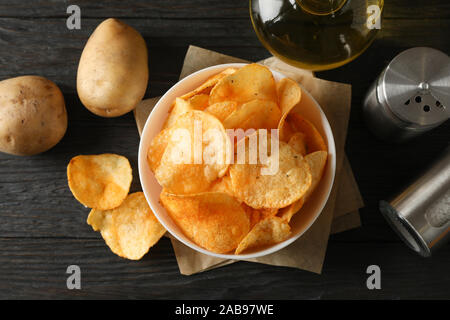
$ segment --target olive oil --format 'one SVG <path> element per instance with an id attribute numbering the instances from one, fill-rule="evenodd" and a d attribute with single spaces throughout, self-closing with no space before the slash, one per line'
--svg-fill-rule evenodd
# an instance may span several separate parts
<path id="1" fill-rule="evenodd" d="M 366 50 L 373 41 L 381 25 L 380 21 L 384 0 L 250 0 L 250 12 L 253 25 L 258 37 L 265 47 L 274 55 L 288 63 L 301 68 L 318 71 L 339 67 L 353 60 Z"/>

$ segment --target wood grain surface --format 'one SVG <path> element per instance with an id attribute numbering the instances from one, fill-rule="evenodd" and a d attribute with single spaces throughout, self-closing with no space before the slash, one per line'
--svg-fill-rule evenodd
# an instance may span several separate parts
<path id="1" fill-rule="evenodd" d="M 112 119 L 101 118 L 92 114 L 82 106 L 76 94 L 76 70 L 81 52 L 90 34 L 101 21 L 109 17 L 117 17 L 139 30 L 146 40 L 149 51 L 150 79 L 146 97 L 161 95 L 177 81 L 187 48 L 191 44 L 250 60 L 258 60 L 270 56 L 254 35 L 248 13 L 248 1 L 228 0 L 79 1 L 45 0 L 24 1 L 0 0 L 0 80 L 31 73 L 47 77 L 59 85 L 65 96 L 69 118 L 68 132 L 55 148 L 38 156 L 22 157 L 0 154 L 0 299 L 23 298 L 87 298 L 208 299 L 215 298 L 282 299 L 383 298 L 387 299 L 426 298 L 450 299 L 450 244 L 430 259 L 424 259 L 411 252 L 397 237 L 378 212 L 377 204 L 380 199 L 389 199 L 438 155 L 450 141 L 450 122 L 416 139 L 403 145 L 391 145 L 377 140 L 367 130 L 361 116 L 361 102 L 370 84 L 393 57 L 404 49 L 417 46 L 431 46 L 450 54 L 450 4 L 448 0 L 416 0 L 394 0 L 386 1 L 381 33 L 370 49 L 352 63 L 335 70 L 317 73 L 317 77 L 352 84 L 352 108 L 346 147 L 346 151 L 367 206 L 361 210 L 362 228 L 331 236 L 322 276 L 302 271 L 242 262 L 193 276 L 180 276 L 170 242 L 164 238 L 140 262 L 127 261 L 112 254 L 99 235 L 85 223 L 88 211 L 72 197 L 66 181 L 66 165 L 74 155 L 113 152 L 128 157 L 134 169 L 132 191 L 140 190 L 137 166 L 138 134 L 132 114 Z M 67 30 L 66 25 L 66 8 L 71 3 L 80 5 L 82 14 L 82 30 Z M 368 290 L 366 286 L 366 267 L 372 264 L 380 265 L 382 272 L 382 290 Z M 66 267 L 72 264 L 80 265 L 82 272 L 82 290 L 66 289 Z"/>

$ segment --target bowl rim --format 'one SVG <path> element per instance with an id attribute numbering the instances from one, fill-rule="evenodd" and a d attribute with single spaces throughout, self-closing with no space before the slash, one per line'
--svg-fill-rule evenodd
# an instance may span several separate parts
<path id="1" fill-rule="evenodd" d="M 278 251 L 286 247 L 300 238 L 303 234 L 307 232 L 321 214 L 328 201 L 334 183 L 336 171 L 336 152 L 333 132 L 326 116 L 319 104 L 314 98 L 301 84 L 297 82 L 302 90 L 302 94 L 308 95 L 319 112 L 320 116 L 323 121 L 323 128 L 326 133 L 328 152 L 331 156 L 331 175 L 329 187 L 323 200 L 313 218 L 306 224 L 301 232 L 281 242 L 261 250 L 245 254 L 221 254 L 212 252 L 197 245 L 191 240 L 188 242 L 183 239 L 167 225 L 159 215 L 158 209 L 152 202 L 149 196 L 146 194 L 151 192 L 146 189 L 143 174 L 143 167 L 146 162 L 146 155 L 147 151 L 143 149 L 143 140 L 147 130 L 157 110 L 163 106 L 167 97 L 185 83 L 203 73 L 207 73 L 212 70 L 216 70 L 218 73 L 228 68 L 240 68 L 251 63 L 228 63 L 211 66 L 201 69 L 187 76 L 176 83 L 162 95 L 153 108 L 147 119 L 141 134 L 138 152 L 138 169 L 139 177 L 143 193 L 152 211 L 158 220 L 170 234 L 172 236 L 185 245 L 196 251 L 213 257 L 225 259 L 240 260 L 250 259 L 265 256 Z M 283 73 L 266 66 L 272 73 L 280 78 L 288 78 Z"/>

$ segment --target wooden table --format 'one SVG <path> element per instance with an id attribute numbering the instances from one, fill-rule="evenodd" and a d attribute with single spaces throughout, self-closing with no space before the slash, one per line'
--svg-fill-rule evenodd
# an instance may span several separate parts
<path id="1" fill-rule="evenodd" d="M 99 235 L 85 223 L 88 211 L 73 198 L 66 181 L 66 165 L 74 155 L 113 152 L 128 156 L 134 169 L 132 191 L 140 190 L 137 167 L 138 134 L 132 113 L 118 118 L 107 119 L 94 116 L 81 105 L 75 90 L 77 64 L 84 44 L 95 27 L 105 18 L 117 16 L 143 33 L 149 49 L 150 81 L 146 97 L 161 95 L 177 81 L 187 47 L 191 44 L 250 60 L 259 60 L 269 55 L 256 38 L 249 19 L 247 0 L 206 0 L 98 1 L 78 0 L 82 15 L 81 30 L 68 30 L 66 26 L 68 1 L 24 1 L 0 0 L 0 79 L 29 74 L 45 76 L 57 83 L 65 94 L 70 126 L 64 138 L 54 149 L 32 158 L 0 154 L 0 298 L 148 298 L 152 299 L 181 298 L 319 299 L 338 298 L 450 298 L 450 248 L 449 244 L 432 259 L 423 259 L 407 248 L 390 228 L 377 210 L 379 199 L 387 199 L 440 153 L 450 140 L 450 122 L 404 145 L 390 145 L 376 140 L 367 130 L 361 118 L 361 101 L 370 84 L 389 61 L 402 50 L 417 46 L 431 46 L 450 54 L 450 2 L 446 0 L 416 0 L 394 0 L 386 1 L 383 24 L 379 37 L 369 50 L 355 61 L 336 70 L 318 73 L 318 77 L 353 84 L 353 100 L 346 150 L 367 206 L 361 212 L 363 226 L 358 229 L 331 236 L 322 275 L 291 269 L 242 262 L 193 276 L 180 276 L 170 241 L 164 238 L 140 262 L 127 261 L 112 254 Z M 366 267 L 372 264 L 380 265 L 382 274 L 382 290 L 368 290 L 366 286 Z M 79 265 L 82 273 L 82 290 L 66 289 L 67 267 L 73 264 Z"/>

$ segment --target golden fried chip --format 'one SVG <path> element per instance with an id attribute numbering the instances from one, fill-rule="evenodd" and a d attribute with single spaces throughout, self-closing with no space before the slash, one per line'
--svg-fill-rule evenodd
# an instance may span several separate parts
<path id="1" fill-rule="evenodd" d="M 305 195 L 305 198 L 308 198 L 309 196 L 315 189 L 319 183 L 322 177 L 327 160 L 328 154 L 326 151 L 316 151 L 305 156 L 305 160 L 307 161 L 311 171 L 312 179 L 311 185 L 309 189 Z"/>
<path id="2" fill-rule="evenodd" d="M 306 154 L 306 148 L 305 135 L 301 132 L 295 132 L 290 138 L 288 143 L 295 151 L 303 156 L 307 155 Z"/>
<path id="3" fill-rule="evenodd" d="M 237 248 L 234 254 L 239 254 L 248 249 L 271 245 L 281 242 L 285 240 L 289 237 L 290 233 L 290 227 L 288 223 L 282 219 L 276 216 L 272 216 L 262 220 L 256 224 L 241 242 Z"/>
<path id="4" fill-rule="evenodd" d="M 163 236 L 166 231 L 153 214 L 142 192 L 131 193 L 120 206 L 111 210 L 100 210 L 92 209 L 88 217 L 87 223 L 92 226 L 95 231 L 100 231 L 103 238 L 110 249 L 116 254 L 124 258 L 135 260 L 141 259 L 156 242 Z"/>
<path id="5" fill-rule="evenodd" d="M 252 141 L 257 141 L 248 135 L 246 138 L 239 141 L 237 145 L 238 154 L 238 158 L 230 167 L 230 175 L 232 184 L 233 192 L 239 200 L 256 209 L 265 208 L 280 208 L 285 207 L 293 203 L 304 195 L 310 186 L 311 182 L 311 173 L 308 165 L 301 155 L 297 154 L 287 143 L 280 141 L 278 151 L 272 143 L 272 137 L 267 137 L 267 148 L 269 152 L 264 152 L 259 145 L 251 147 Z M 239 150 L 245 149 L 245 161 L 239 159 Z M 258 135 L 258 140 L 264 138 L 259 131 L 253 134 Z M 261 154 L 267 154 L 267 159 L 261 159 Z M 241 144 L 245 144 L 244 146 L 240 147 Z M 251 150 L 252 154 L 248 155 Z"/>
<path id="6" fill-rule="evenodd" d="M 299 211 L 303 206 L 305 202 L 305 196 L 304 196 L 292 204 L 284 208 L 281 208 L 278 213 L 278 216 L 287 222 L 291 222 L 290 221 L 293 215 Z"/>
<path id="7" fill-rule="evenodd" d="M 239 202 L 229 195 L 224 193 L 205 193 L 188 196 L 178 196 L 169 194 L 163 190 L 160 196 L 160 201 L 174 221 L 186 236 L 199 246 L 216 253 L 227 253 L 235 249 L 241 241 L 250 230 L 250 222 L 249 217 L 241 206 Z"/>
<path id="8" fill-rule="evenodd" d="M 159 165 L 154 172 L 155 176 L 159 183 L 171 193 L 178 194 L 189 194 L 203 192 L 209 189 L 210 185 L 218 178 L 222 177 L 227 171 L 229 164 L 228 158 L 231 147 L 230 141 L 221 122 L 217 118 L 205 112 L 195 110 L 187 112 L 180 116 L 176 122 L 171 128 L 172 133 Z"/>
<path id="9" fill-rule="evenodd" d="M 147 158 L 150 168 L 154 173 L 160 164 L 160 162 L 166 148 L 171 136 L 171 132 L 170 128 L 166 128 L 158 133 L 158 135 L 152 140 L 149 148 L 147 154 Z"/>
<path id="10" fill-rule="evenodd" d="M 225 101 L 217 103 L 216 103 L 207 107 L 204 112 L 207 112 L 213 115 L 217 118 L 222 122 L 230 115 L 231 115 L 236 108 L 237 107 L 237 103 L 233 101 Z"/>
<path id="11" fill-rule="evenodd" d="M 282 115 L 278 125 L 280 139 L 283 141 L 289 141 L 291 133 L 290 126 L 285 122 L 286 118 L 290 112 L 301 100 L 301 96 L 302 94 L 301 89 L 298 84 L 294 81 L 288 78 L 284 78 L 277 83 L 277 90 L 279 107 L 280 107 Z"/>
<path id="12" fill-rule="evenodd" d="M 231 180 L 229 175 L 226 175 L 219 179 L 218 179 L 214 182 L 213 183 L 208 191 L 209 192 L 213 192 L 226 193 L 232 196 L 233 196 L 233 192 L 231 184 Z"/>
<path id="13" fill-rule="evenodd" d="M 276 84 L 271 71 L 266 67 L 256 64 L 249 64 L 236 71 L 236 72 L 223 78 L 215 85 L 210 94 L 210 105 L 218 102 L 229 101 L 234 101 L 240 104 L 256 99 L 267 100 L 277 102 Z"/>
<path id="14" fill-rule="evenodd" d="M 277 84 L 277 89 L 278 103 L 280 108 L 283 115 L 287 115 L 291 111 L 294 106 L 298 104 L 301 100 L 301 93 L 302 95 L 301 89 L 297 83 L 291 79 L 287 78 L 282 78 Z"/>
<path id="15" fill-rule="evenodd" d="M 303 197 L 287 207 L 280 209 L 278 213 L 279 217 L 288 222 L 290 222 L 292 216 L 300 210 L 309 196 L 315 189 L 321 180 L 327 159 L 327 151 L 316 151 L 305 156 L 305 159 L 308 163 L 310 170 L 312 178 L 310 187 Z"/>
<path id="16" fill-rule="evenodd" d="M 207 106 L 208 108 L 209 100 L 209 95 L 207 94 L 197 94 L 189 99 L 189 103 L 194 110 L 204 110 Z"/>
<path id="17" fill-rule="evenodd" d="M 238 69 L 234 68 L 228 68 L 223 71 L 211 77 L 205 82 L 204 83 L 194 90 L 185 94 L 185 95 L 181 96 L 182 99 L 188 99 L 196 95 L 201 93 L 205 94 L 209 94 L 211 90 L 219 81 L 221 79 L 228 75 L 233 74 Z"/>
<path id="18" fill-rule="evenodd" d="M 272 101 L 255 99 L 241 105 L 229 116 L 223 121 L 224 127 L 227 129 L 235 129 L 239 128 L 244 130 L 251 129 L 272 129 L 276 128 L 281 117 L 281 113 L 276 103 Z"/>
<path id="19" fill-rule="evenodd" d="M 191 104 L 183 99 L 179 98 L 176 98 L 173 105 L 168 117 L 167 118 L 163 126 L 163 130 L 164 129 L 171 127 L 176 121 L 179 117 L 181 115 L 187 112 L 187 111 L 194 110 L 194 109 Z"/>
<path id="20" fill-rule="evenodd" d="M 249 206 L 244 203 L 240 204 L 248 214 L 250 218 L 250 228 L 252 228 L 259 222 L 264 219 L 277 215 L 279 209 L 275 208 L 271 208 L 267 209 L 263 208 L 264 209 L 255 209 Z"/>
<path id="21" fill-rule="evenodd" d="M 80 155 L 71 159 L 67 169 L 68 182 L 70 190 L 76 199 L 84 205 L 91 208 L 102 210 L 106 210 L 114 208 L 120 205 L 126 197 L 129 191 L 132 179 L 132 171 L 128 159 L 122 156 L 114 154 L 103 154 L 99 155 Z"/>
<path id="22" fill-rule="evenodd" d="M 124 257 L 131 260 L 138 260 L 142 258 L 154 244 L 156 244 L 166 231 L 164 227 L 159 222 L 151 210 L 142 192 L 137 192 L 129 195 L 119 207 L 113 210 L 112 214 L 113 224 L 115 228 L 119 244 Z"/>
<path id="23" fill-rule="evenodd" d="M 101 234 L 107 245 L 111 250 L 112 252 L 121 257 L 124 257 L 117 237 L 117 233 L 113 223 L 112 213 L 114 209 L 108 210 L 102 210 L 92 209 L 89 214 L 87 219 L 87 223 L 92 227 L 94 231 L 100 231 Z"/>
<path id="24" fill-rule="evenodd" d="M 307 153 L 311 153 L 317 151 L 327 151 L 327 147 L 323 138 L 319 132 L 313 124 L 309 121 L 296 113 L 290 113 L 288 117 L 289 122 L 294 129 L 294 131 L 299 131 L 305 134 L 305 140 L 307 148 Z"/>

